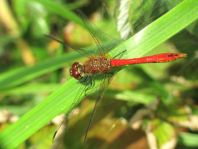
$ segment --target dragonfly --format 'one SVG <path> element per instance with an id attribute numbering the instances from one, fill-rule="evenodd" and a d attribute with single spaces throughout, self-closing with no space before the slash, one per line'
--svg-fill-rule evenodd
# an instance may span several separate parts
<path id="1" fill-rule="evenodd" d="M 187 56 L 187 54 L 183 53 L 172 53 L 168 52 L 170 53 L 162 53 L 154 55 L 136 58 L 126 59 L 110 59 L 105 56 L 106 55 L 101 55 L 93 57 L 91 57 L 86 61 L 82 64 L 78 62 L 74 62 L 71 67 L 70 70 L 70 76 L 78 80 L 82 80 L 85 78 L 89 77 L 89 78 L 95 75 L 99 75 L 111 73 L 114 68 L 119 67 L 130 65 L 138 64 L 153 63 L 165 63 L 175 61 L 175 60 L 183 58 Z M 95 103 L 94 110 L 92 114 L 91 118 L 92 120 L 93 115 L 94 115 L 98 100 L 100 99 L 98 98 Z M 85 142 L 86 140 L 87 133 L 88 131 L 90 126 L 89 126 L 88 126 L 84 140 Z M 91 121 L 90 119 L 89 125 L 90 125 Z M 93 81 L 94 81 L 94 79 L 90 79 Z"/>
<path id="2" fill-rule="evenodd" d="M 161 53 L 159 54 L 137 58 L 125 59 L 110 59 L 103 55 L 95 56 L 96 57 L 91 57 L 86 61 L 82 64 L 78 62 L 74 62 L 71 67 L 70 70 L 70 75 L 74 78 L 80 81 L 83 80 L 85 79 L 83 78 L 91 78 L 98 74 L 101 75 L 105 75 L 112 72 L 113 69 L 119 67 L 136 64 L 155 63 L 165 63 L 177 60 L 183 58 L 187 56 L 185 53 Z M 94 108 L 91 114 L 91 115 L 88 126 L 86 130 L 84 138 L 84 142 L 86 141 L 87 135 L 88 132 L 92 122 L 94 114 L 95 114 L 96 108 L 99 101 L 102 97 L 105 89 L 103 89 L 107 87 L 101 85 L 101 87 L 104 87 L 100 93 L 101 95 L 98 96 L 95 102 Z M 88 80 L 94 81 L 94 79 L 90 79 Z M 92 85 L 92 82 L 88 82 L 91 83 Z"/>
<path id="3" fill-rule="evenodd" d="M 107 76 L 108 74 L 112 75 L 114 68 L 120 68 L 124 66 L 132 65 L 136 64 L 157 63 L 165 63 L 175 61 L 175 60 L 183 58 L 187 56 L 187 54 L 183 53 L 170 53 L 172 52 L 163 53 L 152 55 L 141 57 L 126 59 L 122 59 L 118 58 L 117 59 L 118 55 L 122 54 L 127 51 L 125 50 L 114 57 L 112 58 L 108 58 L 105 53 L 103 53 L 102 45 L 101 47 L 100 43 L 93 33 L 90 27 L 90 26 L 86 29 L 88 29 L 89 33 L 94 40 L 96 44 L 98 47 L 99 54 L 98 55 L 94 55 L 90 57 L 83 63 L 81 63 L 77 61 L 72 64 L 69 70 L 70 76 L 82 83 L 86 85 L 95 84 L 95 76 L 98 75 L 102 75 Z M 102 98 L 107 87 L 110 81 L 109 82 L 109 77 L 104 77 L 101 81 L 98 90 L 99 90 L 98 95 L 95 102 L 92 113 L 91 113 L 88 125 L 85 132 L 84 139 L 84 143 L 85 143 L 87 139 L 87 135 L 93 120 L 94 115 L 96 111 L 98 103 Z M 66 44 L 62 41 L 53 36 L 49 35 L 47 36 L 49 37 L 64 45 Z M 86 92 L 87 89 L 82 90 Z M 87 26 L 87 22 L 83 22 L 86 24 Z M 80 51 L 79 53 L 83 52 L 84 51 Z M 86 88 L 91 89 L 88 87 L 84 87 Z"/>
<path id="4" fill-rule="evenodd" d="M 71 67 L 70 70 L 70 75 L 74 78 L 78 80 L 80 80 L 87 76 L 91 77 L 92 75 L 99 74 L 107 74 L 112 71 L 113 68 L 118 67 L 129 65 L 137 64 L 152 63 L 164 63 L 174 61 L 178 59 L 183 58 L 187 56 L 185 53 L 161 53 L 159 54 L 137 58 L 125 59 L 110 59 L 103 55 L 89 58 L 84 64 L 80 64 L 79 62 L 74 62 Z"/>
<path id="5" fill-rule="evenodd" d="M 136 58 L 124 59 L 116 58 L 117 56 L 113 58 L 109 58 L 103 53 L 100 54 L 100 51 L 98 56 L 92 56 L 87 59 L 84 63 L 81 63 L 77 61 L 72 64 L 69 70 L 70 76 L 77 80 L 81 83 L 86 84 L 84 85 L 94 84 L 95 79 L 93 78 L 97 75 L 108 75 L 108 74 L 112 75 L 112 70 L 113 72 L 114 68 L 119 68 L 125 66 L 137 64 L 156 63 L 165 63 L 174 61 L 183 58 L 187 56 L 187 54 L 183 53 L 173 53 L 171 52 L 163 53 L 152 55 L 141 57 Z M 93 119 L 95 113 L 97 108 L 98 102 L 102 99 L 104 92 L 107 87 L 109 82 L 109 77 L 104 77 L 100 84 L 99 92 L 94 105 L 93 110 L 90 117 L 88 125 L 86 129 L 83 141 L 85 143 L 87 139 L 88 132 L 91 126 Z M 60 43 L 65 44 L 64 42 L 51 35 L 47 35 L 48 37 L 53 39 Z M 96 40 L 94 36 L 92 35 L 95 41 Z M 86 92 L 87 89 L 82 90 Z M 99 44 L 98 40 L 96 44 Z M 98 46 L 99 49 L 102 46 Z M 86 88 L 91 89 L 88 87 L 84 87 Z M 119 55 L 122 53 L 118 54 Z"/>

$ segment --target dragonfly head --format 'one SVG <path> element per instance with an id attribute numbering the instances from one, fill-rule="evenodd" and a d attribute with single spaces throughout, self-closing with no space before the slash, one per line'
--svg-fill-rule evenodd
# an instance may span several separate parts
<path id="1" fill-rule="evenodd" d="M 70 67 L 70 75 L 76 79 L 79 80 L 83 77 L 83 64 L 82 66 L 79 62 L 74 62 L 72 65 L 71 69 Z"/>

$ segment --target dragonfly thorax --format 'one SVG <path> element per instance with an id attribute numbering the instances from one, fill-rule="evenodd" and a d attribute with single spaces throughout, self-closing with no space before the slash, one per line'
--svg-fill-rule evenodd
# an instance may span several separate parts
<path id="1" fill-rule="evenodd" d="M 110 60 L 103 56 L 98 56 L 100 57 L 93 57 L 88 60 L 84 63 L 84 73 L 87 74 L 91 75 L 92 74 L 101 74 L 108 73 L 111 69 L 111 67 Z"/>

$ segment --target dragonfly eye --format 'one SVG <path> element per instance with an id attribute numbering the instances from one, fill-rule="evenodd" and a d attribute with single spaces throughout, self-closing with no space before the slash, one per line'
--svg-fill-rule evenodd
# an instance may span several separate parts
<path id="1" fill-rule="evenodd" d="M 72 67 L 70 69 L 70 75 L 73 77 L 78 80 L 82 78 L 83 77 L 82 74 L 83 73 L 82 69 L 82 65 L 80 63 L 76 62 L 75 61 L 72 65 Z"/>

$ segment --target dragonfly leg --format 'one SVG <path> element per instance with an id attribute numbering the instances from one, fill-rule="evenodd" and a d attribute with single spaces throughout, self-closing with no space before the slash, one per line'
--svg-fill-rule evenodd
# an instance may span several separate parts
<path id="1" fill-rule="evenodd" d="M 87 76 L 82 79 L 84 80 L 81 80 L 81 84 L 82 82 L 85 86 L 86 85 L 85 93 L 85 97 L 87 95 L 87 91 L 91 89 L 95 84 L 92 77 L 91 76 Z"/>
<path id="2" fill-rule="evenodd" d="M 91 80 L 90 76 L 87 75 L 83 77 L 79 80 L 80 83 L 85 85 L 88 86 L 91 84 Z"/>
<path id="3" fill-rule="evenodd" d="M 105 74 L 105 78 L 109 79 L 112 78 L 115 73 L 112 71 L 110 72 L 109 72 Z"/>

